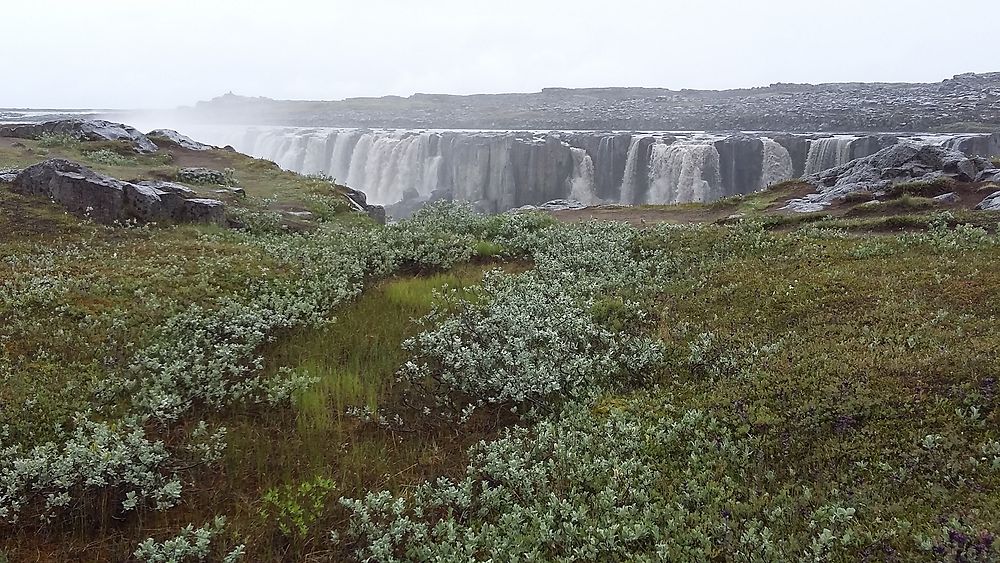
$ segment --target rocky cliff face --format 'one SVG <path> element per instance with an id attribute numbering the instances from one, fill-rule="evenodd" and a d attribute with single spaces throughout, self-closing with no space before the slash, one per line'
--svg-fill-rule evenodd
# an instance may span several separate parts
<path id="1" fill-rule="evenodd" d="M 585 203 L 656 204 L 706 201 L 756 191 L 778 182 L 820 172 L 875 153 L 902 141 L 953 146 L 970 154 L 997 155 L 1000 151 L 994 135 L 936 136 L 932 137 L 879 135 L 861 136 L 774 135 L 748 134 L 724 135 L 679 133 L 434 131 L 258 127 L 205 129 L 195 136 L 220 144 L 229 144 L 248 154 L 273 160 L 283 167 L 308 174 L 321 173 L 366 193 L 372 203 L 410 209 L 421 202 L 437 199 L 469 200 L 485 211 L 493 212 L 560 199 L 575 199 Z"/>
<path id="2" fill-rule="evenodd" d="M 314 126 L 420 128 L 562 130 L 791 131 L 795 132 L 926 131 L 956 126 L 960 130 L 970 123 L 1000 126 L 1000 73 L 959 75 L 937 83 L 903 84 L 894 83 L 774 84 L 766 87 L 720 91 L 637 88 L 546 89 L 537 93 L 460 96 L 419 94 L 409 97 L 368 98 L 326 102 L 300 102 L 241 97 L 229 95 L 198 104 L 188 115 L 197 121 L 214 120 L 227 123 Z"/>

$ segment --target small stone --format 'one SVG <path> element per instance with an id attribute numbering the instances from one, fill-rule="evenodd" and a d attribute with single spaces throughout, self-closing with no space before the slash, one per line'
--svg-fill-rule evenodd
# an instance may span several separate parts
<path id="1" fill-rule="evenodd" d="M 959 202 L 960 198 L 954 191 L 931 198 L 935 201 L 944 204 L 954 204 Z"/>

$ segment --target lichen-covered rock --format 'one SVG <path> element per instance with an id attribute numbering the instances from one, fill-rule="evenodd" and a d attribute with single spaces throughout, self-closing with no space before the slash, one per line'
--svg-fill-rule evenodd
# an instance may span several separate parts
<path id="1" fill-rule="evenodd" d="M 214 147 L 196 141 L 174 130 L 168 129 L 157 129 L 148 133 L 147 136 L 158 140 L 163 139 L 180 147 L 188 150 L 197 151 L 204 151 L 213 149 Z"/>
<path id="2" fill-rule="evenodd" d="M 177 176 L 177 180 L 193 184 L 214 184 L 221 185 L 227 183 L 227 178 L 225 173 L 221 171 L 202 167 L 194 167 L 190 168 L 184 168 L 178 171 Z"/>
<path id="3" fill-rule="evenodd" d="M 53 121 L 37 124 L 28 124 L 0 127 L 0 136 L 18 138 L 37 139 L 45 135 L 65 135 L 83 141 L 125 141 L 138 153 L 151 153 L 157 151 L 158 147 L 147 137 L 131 126 L 102 120 L 88 120 L 70 119 Z"/>
<path id="4" fill-rule="evenodd" d="M 222 225 L 225 221 L 225 208 L 223 202 L 213 199 L 197 198 L 184 200 L 174 219 L 180 222 L 202 223 Z"/>
<path id="5" fill-rule="evenodd" d="M 128 217 L 144 222 L 155 222 L 167 218 L 166 211 L 160 196 L 161 192 L 151 187 L 127 183 L 124 186 L 124 212 Z"/>

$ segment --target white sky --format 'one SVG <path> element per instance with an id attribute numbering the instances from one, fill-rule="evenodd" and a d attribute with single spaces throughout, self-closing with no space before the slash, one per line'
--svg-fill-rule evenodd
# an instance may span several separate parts
<path id="1" fill-rule="evenodd" d="M 239 94 L 287 99 L 334 99 L 365 95 L 536 91 L 544 87 L 645 86 L 675 88 L 729 88 L 783 82 L 878 81 L 937 81 L 962 72 L 1000 70 L 1000 63 L 987 22 L 994 20 L 995 0 L 413 0 L 276 0 L 0 0 L 0 21 L 4 23 L 0 53 L 0 107 L 163 108 L 189 104 L 231 91 Z"/>

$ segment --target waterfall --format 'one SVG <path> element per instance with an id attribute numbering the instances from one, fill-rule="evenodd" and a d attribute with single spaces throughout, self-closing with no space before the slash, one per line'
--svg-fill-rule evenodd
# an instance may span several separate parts
<path id="1" fill-rule="evenodd" d="M 766 137 L 762 137 L 763 146 L 762 163 L 762 172 L 760 189 L 764 189 L 774 184 L 791 179 L 794 175 L 793 164 L 788 150 L 780 144 L 772 139 Z"/>
<path id="2" fill-rule="evenodd" d="M 641 140 L 646 137 L 632 135 L 628 151 L 622 186 L 618 193 L 620 193 L 619 202 L 623 204 L 630 205 L 636 203 L 638 192 L 637 180 L 640 173 L 645 171 L 640 171 L 641 165 L 639 161 L 640 153 L 642 146 Z"/>
<path id="3" fill-rule="evenodd" d="M 838 136 L 829 138 L 817 139 L 810 141 L 805 170 L 806 176 L 839 166 L 851 160 L 851 143 L 857 138 L 853 137 Z"/>
<path id="4" fill-rule="evenodd" d="M 595 175 L 595 171 L 593 161 L 586 150 L 578 148 L 570 148 L 573 158 L 574 172 L 570 179 L 570 198 L 578 201 L 586 205 L 593 205 L 599 203 L 600 201 L 596 194 Z"/>
<path id="5" fill-rule="evenodd" d="M 434 197 L 469 201 L 484 211 L 501 211 L 524 205 L 537 205 L 556 198 L 573 198 L 585 203 L 658 204 L 710 201 L 723 197 L 752 192 L 792 177 L 797 166 L 804 166 L 806 175 L 842 164 L 862 149 L 873 150 L 894 139 L 840 135 L 808 141 L 806 136 L 788 135 L 796 143 L 748 134 L 726 136 L 696 133 L 550 132 L 377 130 L 288 127 L 204 127 L 184 132 L 195 139 L 222 145 L 231 145 L 243 152 L 275 162 L 284 168 L 304 173 L 323 173 L 348 186 L 364 191 L 373 204 L 391 205 L 404 200 L 411 206 Z M 993 149 L 994 137 L 970 137 L 951 142 L 968 151 Z"/>
<path id="6" fill-rule="evenodd" d="M 671 145 L 661 144 L 653 144 L 649 167 L 649 191 L 646 198 L 646 203 L 655 204 L 669 204 L 685 202 L 700 202 L 713 200 L 721 196 L 721 175 L 719 171 L 719 154 L 714 145 L 708 144 L 696 144 L 676 143 Z"/>

